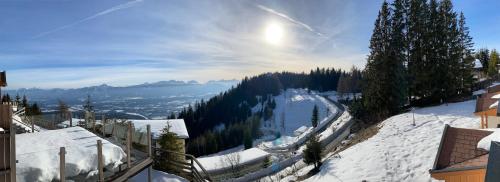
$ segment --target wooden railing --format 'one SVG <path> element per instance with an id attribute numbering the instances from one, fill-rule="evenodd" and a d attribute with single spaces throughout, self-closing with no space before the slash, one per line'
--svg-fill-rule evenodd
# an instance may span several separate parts
<path id="1" fill-rule="evenodd" d="M 172 171 L 166 171 L 177 175 L 185 178 L 191 181 L 200 182 L 209 182 L 213 181 L 209 174 L 201 164 L 194 156 L 187 154 L 171 151 L 161 149 L 154 147 L 153 150 L 153 156 L 155 160 L 155 165 L 165 165 L 170 167 Z M 164 164 L 159 164 L 162 163 Z"/>

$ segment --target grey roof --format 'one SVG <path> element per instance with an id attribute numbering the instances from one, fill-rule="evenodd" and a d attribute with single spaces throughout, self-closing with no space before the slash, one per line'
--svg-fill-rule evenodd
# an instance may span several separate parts
<path id="1" fill-rule="evenodd" d="M 488 182 L 496 182 L 500 181 L 500 142 L 498 142 L 492 141 L 491 144 L 490 150 L 487 167 L 485 181 Z"/>

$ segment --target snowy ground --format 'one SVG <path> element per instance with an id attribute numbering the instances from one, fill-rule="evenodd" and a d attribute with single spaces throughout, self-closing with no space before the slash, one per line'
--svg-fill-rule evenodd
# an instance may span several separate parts
<path id="1" fill-rule="evenodd" d="M 208 157 L 204 157 L 198 158 L 198 160 L 205 169 L 210 172 L 211 171 L 222 169 L 230 167 L 230 163 L 237 164 L 244 164 L 253 161 L 258 160 L 270 155 L 269 153 L 257 148 L 252 148 L 247 150 L 221 155 L 216 155 Z"/>
<path id="2" fill-rule="evenodd" d="M 318 107 L 319 119 L 319 125 L 325 124 L 338 112 L 336 106 L 332 104 L 316 92 L 313 91 L 309 92 L 304 89 L 289 89 L 275 97 L 276 107 L 273 112 L 274 117 L 264 122 L 263 130 L 281 132 L 281 138 L 268 142 L 263 142 L 262 147 L 267 148 L 271 148 L 277 146 L 285 146 L 293 143 L 306 133 L 311 132 L 313 128 L 311 121 L 313 107 L 316 105 Z M 303 135 L 297 136 L 294 135 L 294 131 L 303 126 L 307 126 L 307 130 Z M 255 111 L 259 109 L 261 105 L 257 105 L 253 110 Z"/>
<path id="3" fill-rule="evenodd" d="M 152 170 L 152 182 L 188 182 L 188 180 L 178 176 L 163 172 L 162 171 Z M 147 169 L 148 171 L 147 167 L 146 169 L 142 171 L 138 174 L 130 179 L 129 181 L 132 182 L 142 182 L 147 181 Z"/>
<path id="4" fill-rule="evenodd" d="M 326 160 L 321 168 L 320 173 L 308 179 L 307 181 L 359 181 L 363 180 L 372 181 L 433 181 L 428 172 L 428 170 L 432 168 L 445 124 L 448 124 L 454 127 L 473 128 L 479 128 L 479 119 L 473 115 L 475 100 L 464 102 L 419 109 L 415 111 L 416 126 L 412 126 L 412 113 L 406 113 L 394 116 L 382 122 L 379 132 L 374 136 L 365 141 L 340 152 L 340 158 L 333 158 Z"/>
<path id="5" fill-rule="evenodd" d="M 103 146 L 104 164 L 109 167 L 113 168 L 118 166 L 126 155 L 121 148 L 107 141 L 80 127 L 72 127 L 58 130 L 51 130 L 33 133 L 28 133 L 16 135 L 16 157 L 18 161 L 17 168 L 17 177 L 18 181 L 50 181 L 55 179 L 59 179 L 59 147 L 66 147 L 66 176 L 70 177 L 97 171 L 97 140 L 102 140 Z"/>

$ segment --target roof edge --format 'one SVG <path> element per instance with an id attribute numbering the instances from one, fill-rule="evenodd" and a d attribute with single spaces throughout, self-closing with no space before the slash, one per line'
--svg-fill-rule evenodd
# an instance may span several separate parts
<path id="1" fill-rule="evenodd" d="M 433 169 L 429 170 L 430 173 L 440 173 L 451 172 L 462 171 L 471 170 L 482 169 L 486 169 L 486 166 L 474 166 L 472 167 L 455 168 L 446 168 L 441 170 L 437 170 Z"/>
<path id="2" fill-rule="evenodd" d="M 447 131 L 450 127 L 450 126 L 451 125 L 445 124 L 444 130 L 442 134 L 440 143 L 438 149 L 435 159 L 433 166 L 434 167 L 430 170 L 436 170 L 437 164 L 438 163 L 441 152 L 443 145 L 444 141 Z"/>

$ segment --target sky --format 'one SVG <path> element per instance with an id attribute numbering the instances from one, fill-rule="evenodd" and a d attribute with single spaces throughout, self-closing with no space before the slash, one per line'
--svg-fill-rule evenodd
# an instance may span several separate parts
<path id="1" fill-rule="evenodd" d="M 120 86 L 167 80 L 194 80 L 202 82 L 223 79 L 237 79 L 266 72 L 283 71 L 303 72 L 318 67 L 329 67 L 349 69 L 353 66 L 364 67 L 366 60 L 370 35 L 382 0 L 280 0 L 126 0 L 0 0 L 0 70 L 7 70 L 9 89 L 22 88 L 75 88 L 94 85 L 106 84 Z M 464 12 L 474 40 L 476 48 L 500 48 L 500 21 L 499 1 L 494 0 L 454 0 L 455 10 Z"/>

